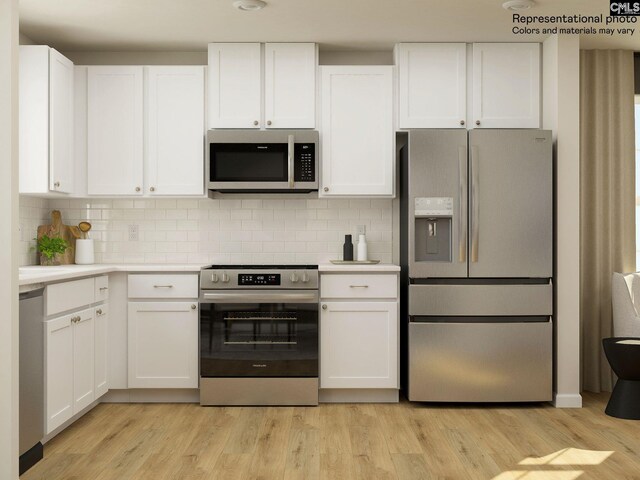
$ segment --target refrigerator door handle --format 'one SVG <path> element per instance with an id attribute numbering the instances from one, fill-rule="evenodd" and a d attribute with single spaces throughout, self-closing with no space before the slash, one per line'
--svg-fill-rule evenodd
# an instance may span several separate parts
<path id="1" fill-rule="evenodd" d="M 479 251 L 479 207 L 478 190 L 479 186 L 478 147 L 473 145 L 470 150 L 471 152 L 471 212 L 472 216 L 471 221 L 471 262 L 478 263 Z"/>
<path id="2" fill-rule="evenodd" d="M 459 200 L 458 233 L 459 257 L 459 263 L 466 263 L 467 245 L 467 227 L 468 223 L 467 214 L 467 206 L 468 202 L 467 195 L 467 146 L 459 146 Z"/>

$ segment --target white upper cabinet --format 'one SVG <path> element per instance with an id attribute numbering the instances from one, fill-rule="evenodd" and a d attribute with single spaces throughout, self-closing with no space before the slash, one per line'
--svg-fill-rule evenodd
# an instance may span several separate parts
<path id="1" fill-rule="evenodd" d="M 465 128 L 467 84 L 466 59 L 466 43 L 403 43 L 396 46 L 396 62 L 398 66 L 398 99 L 399 129 L 423 128 Z"/>
<path id="2" fill-rule="evenodd" d="M 316 45 L 312 43 L 268 43 L 263 46 L 258 43 L 209 43 L 208 106 L 208 128 L 222 128 L 251 129 L 270 128 L 297 129 L 295 128 L 315 128 L 316 69 L 317 65 Z M 262 55 L 264 51 L 264 70 Z"/>
<path id="3" fill-rule="evenodd" d="M 19 186 L 20 193 L 37 193 L 42 194 L 50 192 L 73 193 L 75 188 L 74 133 L 74 66 L 72 62 L 55 50 L 47 46 L 20 46 L 19 126 L 20 176 Z"/>
<path id="4" fill-rule="evenodd" d="M 261 112 L 261 45 L 257 43 L 215 43 L 208 46 L 209 77 L 209 89 L 208 93 L 209 109 L 209 128 L 260 128 Z"/>
<path id="5" fill-rule="evenodd" d="M 204 67 L 199 66 L 172 67 L 147 67 L 146 158 L 146 192 L 151 195 L 202 195 L 204 182 Z"/>
<path id="6" fill-rule="evenodd" d="M 473 45 L 473 127 L 488 128 L 540 128 L 540 45 L 536 43 L 478 43 Z"/>
<path id="7" fill-rule="evenodd" d="M 87 127 L 88 195 L 143 195 L 143 66 L 89 66 L 88 70 L 87 87 Z"/>
<path id="8" fill-rule="evenodd" d="M 266 43 L 265 48 L 265 98 L 265 128 L 315 128 L 316 80 L 316 45 L 312 43 Z"/>
<path id="9" fill-rule="evenodd" d="M 320 194 L 324 196 L 393 196 L 395 160 L 393 117 L 393 66 L 322 66 L 321 71 L 321 136 L 322 172 Z"/>

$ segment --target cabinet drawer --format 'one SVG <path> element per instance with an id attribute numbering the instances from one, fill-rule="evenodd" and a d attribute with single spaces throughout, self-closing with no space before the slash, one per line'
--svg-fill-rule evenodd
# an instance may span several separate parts
<path id="1" fill-rule="evenodd" d="M 45 295 L 46 315 L 48 316 L 71 310 L 75 310 L 94 303 L 94 278 L 87 278 L 85 279 L 77 280 L 49 285 L 46 288 Z"/>
<path id="2" fill-rule="evenodd" d="M 108 275 L 103 275 L 105 276 L 100 276 L 95 278 L 95 302 L 102 302 L 108 300 L 109 296 L 108 279 Z"/>
<path id="3" fill-rule="evenodd" d="M 182 274 L 168 275 L 169 274 L 155 275 L 133 274 L 128 276 L 128 298 L 198 298 L 198 275 L 194 274 L 186 275 Z"/>
<path id="4" fill-rule="evenodd" d="M 321 298 L 345 298 L 354 299 L 367 298 L 371 299 L 378 298 L 395 299 L 398 295 L 398 277 L 394 274 L 377 274 L 373 275 L 369 274 L 330 274 L 321 276 Z"/>

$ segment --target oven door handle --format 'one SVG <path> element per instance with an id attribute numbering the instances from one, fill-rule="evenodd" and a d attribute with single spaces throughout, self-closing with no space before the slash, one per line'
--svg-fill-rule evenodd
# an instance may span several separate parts
<path id="1" fill-rule="evenodd" d="M 204 303 L 282 303 L 286 302 L 293 303 L 317 303 L 319 299 L 317 291 L 303 292 L 275 291 L 255 292 L 203 292 L 199 300 Z"/>

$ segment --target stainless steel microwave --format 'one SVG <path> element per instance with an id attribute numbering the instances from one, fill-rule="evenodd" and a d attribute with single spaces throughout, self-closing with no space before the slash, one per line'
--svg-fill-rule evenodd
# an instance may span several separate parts
<path id="1" fill-rule="evenodd" d="M 318 190 L 318 152 L 319 136 L 317 131 L 309 130 L 269 130 L 265 131 L 229 130 L 210 130 L 207 135 L 208 189 L 213 192 L 230 193 L 306 193 Z"/>

